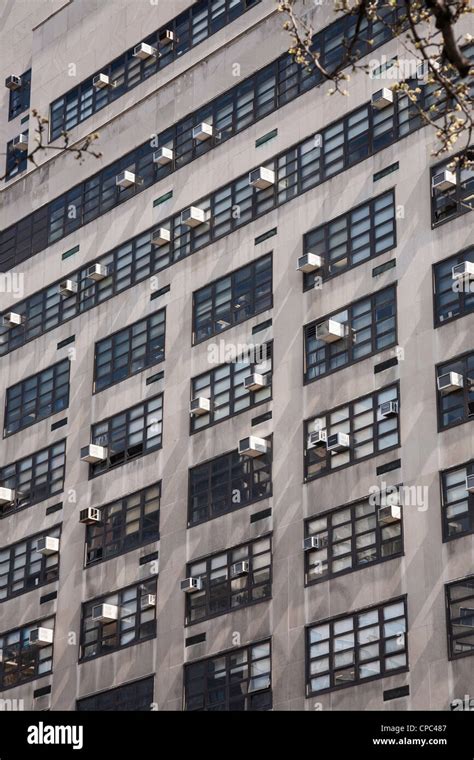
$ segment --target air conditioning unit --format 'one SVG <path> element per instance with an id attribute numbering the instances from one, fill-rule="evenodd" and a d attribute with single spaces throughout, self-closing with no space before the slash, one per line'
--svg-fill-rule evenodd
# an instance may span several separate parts
<path id="1" fill-rule="evenodd" d="M 468 280 L 474 279 L 474 262 L 466 261 L 461 263 L 457 264 L 452 267 L 452 279 L 455 280 L 470 281 Z"/>
<path id="2" fill-rule="evenodd" d="M 464 379 L 462 375 L 458 373 L 454 372 L 450 372 L 445 374 L 441 375 L 437 378 L 437 385 L 438 391 L 444 394 L 455 392 L 464 387 Z"/>
<path id="3" fill-rule="evenodd" d="M 346 450 L 350 448 L 350 436 L 347 434 L 339 432 L 328 436 L 326 446 L 328 451 L 336 452 L 340 452 Z"/>
<path id="4" fill-rule="evenodd" d="M 141 184 L 140 178 L 134 173 L 128 170 L 125 170 L 116 176 L 116 186 L 125 189 Z"/>
<path id="5" fill-rule="evenodd" d="M 316 339 L 328 343 L 330 343 L 338 341 L 345 337 L 346 331 L 345 325 L 333 319 L 328 319 L 316 326 Z"/>
<path id="6" fill-rule="evenodd" d="M 307 449 L 311 449 L 320 446 L 327 445 L 327 430 L 319 430 L 317 431 L 310 432 L 307 438 Z"/>
<path id="7" fill-rule="evenodd" d="M 187 209 L 183 210 L 181 214 L 181 224 L 191 227 L 196 227 L 202 224 L 206 221 L 206 214 L 204 210 L 197 207 L 192 206 Z"/>
<path id="8" fill-rule="evenodd" d="M 275 172 L 272 170 L 265 167 L 259 167 L 249 172 L 249 185 L 255 188 L 260 189 L 265 189 L 275 184 Z"/>
<path id="9" fill-rule="evenodd" d="M 172 30 L 165 29 L 159 33 L 159 42 L 160 46 L 166 46 L 173 43 L 174 41 L 174 34 Z"/>
<path id="10" fill-rule="evenodd" d="M 20 76 L 14 75 L 12 74 L 6 78 L 5 83 L 5 87 L 10 90 L 13 91 L 20 89 L 22 86 L 22 80 Z"/>
<path id="11" fill-rule="evenodd" d="M 100 604 L 92 606 L 92 621 L 95 622 L 107 623 L 112 622 L 118 620 L 119 614 L 119 610 L 118 606 L 105 603 Z"/>
<path id="12" fill-rule="evenodd" d="M 13 504 L 15 500 L 15 490 L 4 487 L 0 487 L 0 506 Z"/>
<path id="13" fill-rule="evenodd" d="M 267 453 L 268 451 L 268 442 L 264 439 L 254 436 L 250 436 L 239 441 L 238 448 L 238 452 L 240 456 L 257 457 Z"/>
<path id="14" fill-rule="evenodd" d="M 166 147 L 162 147 L 153 152 L 153 162 L 161 166 L 167 165 L 172 162 L 174 157 L 174 153 L 172 149 Z"/>
<path id="15" fill-rule="evenodd" d="M 455 174 L 447 170 L 443 170 L 432 177 L 432 188 L 433 192 L 436 191 L 441 191 L 441 192 L 449 190 L 457 185 L 457 180 Z"/>
<path id="16" fill-rule="evenodd" d="M 323 548 L 327 546 L 328 540 L 327 536 L 311 536 L 303 539 L 303 550 L 305 551 L 314 550 L 318 550 Z"/>
<path id="17" fill-rule="evenodd" d="M 48 628 L 42 627 L 39 627 L 31 629 L 29 637 L 30 645 L 32 646 L 41 647 L 50 646 L 53 642 L 53 630 Z"/>
<path id="18" fill-rule="evenodd" d="M 210 399 L 202 397 L 198 397 L 191 400 L 189 412 L 191 416 L 199 416 L 204 415 L 209 413 L 211 408 Z"/>
<path id="19" fill-rule="evenodd" d="M 88 525 L 92 525 L 101 523 L 101 514 L 100 510 L 96 508 L 89 507 L 80 511 L 79 521 L 84 524 Z"/>
<path id="20" fill-rule="evenodd" d="M 297 259 L 297 270 L 305 273 L 309 273 L 322 268 L 323 264 L 323 258 L 317 254 L 311 253 L 307 253 Z"/>
<path id="21" fill-rule="evenodd" d="M 144 596 L 140 597 L 140 610 L 143 611 L 154 608 L 156 605 L 156 594 L 147 594 Z"/>
<path id="22" fill-rule="evenodd" d="M 401 507 L 394 504 L 379 508 L 377 515 L 378 523 L 384 525 L 388 525 L 400 521 L 401 517 Z"/>
<path id="23" fill-rule="evenodd" d="M 48 536 L 44 536 L 37 539 L 37 544 L 36 551 L 44 556 L 48 556 L 59 553 L 59 538 Z"/>
<path id="24" fill-rule="evenodd" d="M 106 278 L 109 274 L 107 266 L 96 263 L 91 266 L 87 269 L 87 278 L 98 282 Z"/>
<path id="25" fill-rule="evenodd" d="M 230 576 L 233 578 L 237 578 L 249 574 L 249 562 L 246 560 L 243 561 L 240 561 L 233 564 L 230 569 Z"/>
<path id="26" fill-rule="evenodd" d="M 146 43 L 142 42 L 135 46 L 133 52 L 133 56 L 142 60 L 146 60 L 151 57 L 155 57 L 155 58 L 159 55 L 157 49 Z"/>
<path id="27" fill-rule="evenodd" d="M 78 286 L 76 282 L 71 280 L 66 280 L 61 282 L 59 286 L 59 291 L 60 295 L 66 297 L 70 297 L 76 295 L 78 290 Z"/>
<path id="28" fill-rule="evenodd" d="M 14 150 L 21 151 L 28 151 L 28 136 L 24 133 L 23 133 L 13 139 L 12 146 Z"/>
<path id="29" fill-rule="evenodd" d="M 267 385 L 267 377 L 257 373 L 254 373 L 244 378 L 244 388 L 248 391 L 257 391 L 266 387 Z"/>
<path id="30" fill-rule="evenodd" d="M 190 593 L 202 590 L 202 582 L 201 578 L 195 578 L 191 577 L 181 581 L 180 586 L 182 592 Z"/>
<path id="31" fill-rule="evenodd" d="M 109 76 L 103 73 L 100 73 L 93 77 L 93 87 L 97 89 L 105 89 L 113 86 Z"/>
<path id="32" fill-rule="evenodd" d="M 469 493 L 474 494 L 474 474 L 471 474 L 466 476 L 466 489 Z"/>
<path id="33" fill-rule="evenodd" d="M 171 240 L 171 234 L 169 230 L 165 228 L 159 228 L 152 233 L 151 241 L 154 246 L 162 246 L 168 244 Z"/>
<path id="34" fill-rule="evenodd" d="M 107 449 L 106 447 L 90 444 L 86 446 L 81 448 L 80 455 L 81 461 L 87 462 L 92 464 L 104 461 L 107 459 Z"/>
<path id="35" fill-rule="evenodd" d="M 383 109 L 393 104 L 393 93 L 390 89 L 386 88 L 382 88 L 382 89 L 374 93 L 371 100 L 372 106 L 374 108 L 377 110 Z"/>
<path id="36" fill-rule="evenodd" d="M 3 317 L 3 326 L 9 328 L 13 328 L 19 326 L 23 324 L 25 320 L 24 316 L 14 312 L 7 312 Z"/>
<path id="37" fill-rule="evenodd" d="M 380 416 L 386 418 L 398 415 L 398 401 L 387 401 L 389 402 L 384 402 L 378 407 L 378 411 Z"/>
<path id="38" fill-rule="evenodd" d="M 194 140 L 202 142 L 209 140 L 213 136 L 214 132 L 213 126 L 210 123 L 203 122 L 193 127 L 192 136 Z"/>

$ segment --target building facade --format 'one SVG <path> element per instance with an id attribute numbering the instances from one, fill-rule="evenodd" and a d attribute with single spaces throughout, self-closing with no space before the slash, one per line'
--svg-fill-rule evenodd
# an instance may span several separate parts
<path id="1" fill-rule="evenodd" d="M 400 42 L 378 26 L 370 30 L 374 46 L 364 52 L 376 75 L 353 74 L 348 97 L 327 97 L 330 85 L 296 67 L 287 54 L 288 38 L 274 0 L 109 0 L 19 0 L 3 15 L 1 140 L 7 154 L 1 196 L 0 390 L 4 428 L 0 448 L 1 558 L 0 688 L 3 700 L 21 700 L 25 710 L 449 710 L 452 702 L 472 693 L 474 640 L 474 345 L 474 254 L 470 208 L 474 177 L 432 157 L 434 133 L 421 125 L 405 96 L 373 97 L 387 85 L 387 61 L 406 55 Z M 346 30 L 326 2 L 312 10 L 325 62 L 337 62 Z M 64 129 L 73 145 L 98 131 L 101 157 L 78 160 L 64 148 Z M 37 167 L 24 158 L 34 146 L 36 120 L 31 109 L 46 117 L 45 151 L 36 153 Z"/>

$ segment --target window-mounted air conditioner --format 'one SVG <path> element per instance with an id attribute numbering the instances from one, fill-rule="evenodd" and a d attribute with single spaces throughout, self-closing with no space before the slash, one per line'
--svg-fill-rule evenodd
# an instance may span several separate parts
<path id="1" fill-rule="evenodd" d="M 13 328 L 21 325 L 26 321 L 24 316 L 14 312 L 7 312 L 3 317 L 3 326 L 9 328 Z"/>
<path id="2" fill-rule="evenodd" d="M 41 647 L 50 646 L 53 642 L 53 630 L 48 628 L 42 627 L 39 627 L 31 629 L 29 637 L 30 645 L 32 646 Z"/>
<path id="3" fill-rule="evenodd" d="M 86 446 L 81 448 L 80 455 L 81 461 L 83 461 L 92 464 L 104 461 L 107 459 L 107 448 L 105 447 L 93 444 L 90 444 Z"/>
<path id="4" fill-rule="evenodd" d="M 142 42 L 135 46 L 133 52 L 133 56 L 142 60 L 146 60 L 152 57 L 157 58 L 159 55 L 157 49 L 146 43 Z"/>
<path id="5" fill-rule="evenodd" d="M 173 161 L 174 155 L 174 151 L 171 149 L 166 147 L 162 147 L 153 152 L 153 162 L 161 166 L 167 165 Z"/>
<path id="6" fill-rule="evenodd" d="M 7 77 L 5 81 L 5 87 L 10 90 L 13 91 L 20 89 L 22 86 L 22 79 L 20 76 L 12 74 Z"/>
<path id="7" fill-rule="evenodd" d="M 13 504 L 15 500 L 15 490 L 8 488 L 4 487 L 0 487 L 0 506 Z"/>
<path id="8" fill-rule="evenodd" d="M 174 34 L 172 30 L 166 29 L 159 33 L 159 42 L 160 46 L 166 46 L 172 44 L 174 41 Z"/>
<path id="9" fill-rule="evenodd" d="M 452 172 L 448 170 L 444 170 L 439 172 L 432 177 L 432 188 L 433 192 L 438 191 L 443 192 L 449 190 L 457 185 L 456 175 Z"/>
<path id="10" fill-rule="evenodd" d="M 171 240 L 171 235 L 169 230 L 165 228 L 159 228 L 152 233 L 151 241 L 154 246 L 162 246 L 168 244 Z"/>
<path id="11" fill-rule="evenodd" d="M 140 610 L 143 611 L 154 608 L 156 605 L 156 594 L 146 594 L 140 598 Z"/>
<path id="12" fill-rule="evenodd" d="M 12 146 L 14 150 L 19 151 L 28 151 L 28 136 L 24 133 L 23 133 L 13 139 Z"/>
<path id="13" fill-rule="evenodd" d="M 114 86 L 114 84 L 111 80 L 109 76 L 103 73 L 100 73 L 93 77 L 93 87 L 96 89 L 106 89 Z"/>
<path id="14" fill-rule="evenodd" d="M 230 577 L 235 578 L 240 577 L 249 574 L 249 563 L 246 559 L 235 563 L 231 566 L 230 571 Z"/>
<path id="15" fill-rule="evenodd" d="M 192 136 L 194 140 L 202 142 L 209 140 L 214 134 L 214 129 L 212 125 L 205 122 L 203 122 L 193 127 Z"/>
<path id="16" fill-rule="evenodd" d="M 80 511 L 79 521 L 84 524 L 89 525 L 99 524 L 101 521 L 101 514 L 100 510 L 96 508 L 89 507 Z"/>
<path id="17" fill-rule="evenodd" d="M 328 451 L 336 452 L 340 452 L 346 450 L 350 448 L 350 436 L 347 434 L 339 432 L 328 436 L 326 446 Z"/>
<path id="18" fill-rule="evenodd" d="M 381 403 L 378 409 L 379 415 L 384 418 L 388 418 L 389 417 L 398 415 L 398 401 L 389 401 Z"/>
<path id="19" fill-rule="evenodd" d="M 70 280 L 66 280 L 61 282 L 59 286 L 59 291 L 60 295 L 66 298 L 73 296 L 77 294 L 78 288 L 77 282 Z"/>
<path id="20" fill-rule="evenodd" d="M 474 474 L 471 474 L 466 476 L 466 489 L 469 493 L 474 494 Z"/>
<path id="21" fill-rule="evenodd" d="M 464 384 L 464 379 L 462 375 L 458 373 L 454 372 L 449 372 L 441 375 L 437 378 L 437 388 L 440 393 L 445 394 L 458 391 L 459 389 L 463 388 Z"/>
<path id="22" fill-rule="evenodd" d="M 377 513 L 377 517 L 378 523 L 384 525 L 388 525 L 400 521 L 401 517 L 401 507 L 393 504 L 382 507 L 380 507 Z"/>
<path id="23" fill-rule="evenodd" d="M 239 441 L 238 448 L 238 452 L 240 456 L 257 457 L 267 453 L 269 448 L 267 440 L 254 436 L 250 436 Z"/>
<path id="24" fill-rule="evenodd" d="M 319 430 L 315 431 L 309 433 L 307 439 L 307 449 L 311 449 L 320 446 L 325 446 L 327 443 L 327 430 Z"/>
<path id="25" fill-rule="evenodd" d="M 377 110 L 381 110 L 393 104 L 393 93 L 390 89 L 386 88 L 382 88 L 373 94 L 371 100 L 372 107 Z"/>
<path id="26" fill-rule="evenodd" d="M 254 373 L 244 378 L 244 388 L 248 391 L 257 391 L 266 387 L 267 387 L 267 377 L 258 373 Z"/>
<path id="27" fill-rule="evenodd" d="M 336 342 L 344 338 L 347 332 L 346 327 L 343 323 L 340 323 L 333 319 L 328 319 L 316 326 L 316 339 L 328 343 Z"/>
<path id="28" fill-rule="evenodd" d="M 458 281 L 468 281 L 474 278 L 474 262 L 466 261 L 461 263 L 457 264 L 452 267 L 452 279 Z"/>
<path id="29" fill-rule="evenodd" d="M 191 227 L 196 227 L 206 222 L 206 214 L 204 210 L 197 207 L 192 206 L 187 209 L 183 210 L 181 214 L 181 224 Z"/>
<path id="30" fill-rule="evenodd" d="M 210 399 L 202 397 L 197 397 L 190 402 L 190 407 L 189 412 L 191 416 L 199 416 L 207 414 L 210 412 L 211 404 Z"/>
<path id="31" fill-rule="evenodd" d="M 116 186 L 125 189 L 142 184 L 142 180 L 135 173 L 128 170 L 125 170 L 116 176 Z"/>
<path id="32" fill-rule="evenodd" d="M 119 614 L 119 610 L 118 606 L 110 604 L 104 603 L 103 603 L 92 606 L 92 621 L 95 622 L 107 623 L 112 622 L 118 620 Z"/>
<path id="33" fill-rule="evenodd" d="M 103 280 L 109 275 L 108 266 L 96 263 L 90 266 L 87 270 L 87 278 L 93 280 L 97 282 Z"/>
<path id="34" fill-rule="evenodd" d="M 37 544 L 36 551 L 44 556 L 48 556 L 59 553 L 59 538 L 50 536 L 44 536 L 37 539 Z"/>
<path id="35" fill-rule="evenodd" d="M 182 592 L 190 593 L 202 590 L 202 582 L 201 578 L 195 578 L 191 577 L 181 581 L 180 586 Z"/>
<path id="36" fill-rule="evenodd" d="M 297 263 L 297 270 L 305 273 L 309 273 L 317 270 L 323 267 L 323 258 L 317 254 L 311 253 L 310 252 L 305 254 L 298 258 Z"/>
<path id="37" fill-rule="evenodd" d="M 249 173 L 249 185 L 255 188 L 260 189 L 265 189 L 275 184 L 275 172 L 272 170 L 265 167 L 260 166 Z"/>
<path id="38" fill-rule="evenodd" d="M 328 542 L 327 536 L 310 536 L 303 540 L 303 551 L 318 550 L 323 548 L 327 546 Z"/>

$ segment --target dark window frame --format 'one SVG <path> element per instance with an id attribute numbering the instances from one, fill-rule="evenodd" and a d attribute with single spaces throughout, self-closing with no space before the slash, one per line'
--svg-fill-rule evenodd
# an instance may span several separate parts
<path id="1" fill-rule="evenodd" d="M 445 191 L 435 195 L 432 189 L 432 180 L 435 175 L 451 164 L 457 155 L 444 160 L 430 167 L 430 199 L 431 221 L 431 228 L 434 229 L 444 224 L 454 220 L 473 210 L 474 206 L 474 201 L 470 201 L 473 205 L 469 208 L 463 205 L 464 199 L 473 195 L 474 189 L 474 172 L 471 168 L 471 178 L 461 182 L 462 171 L 470 171 L 464 170 L 458 165 L 449 170 L 456 175 L 457 182 L 456 187 L 449 191 Z M 454 210 L 450 213 L 437 219 L 437 205 L 436 200 L 441 201 L 441 199 L 448 199 L 454 206 Z M 467 183 L 468 187 L 463 187 Z M 469 190 L 469 183 L 471 186 Z"/>
<path id="2" fill-rule="evenodd" d="M 70 379 L 70 363 L 69 358 L 58 362 L 37 373 L 31 375 L 6 389 L 5 400 L 3 438 L 9 437 L 46 419 L 67 409 L 69 405 Z M 9 405 L 12 401 L 11 396 L 14 390 L 19 388 L 20 400 L 20 411 L 34 401 L 34 419 L 30 422 L 19 426 L 14 430 L 8 431 L 7 427 L 11 418 L 9 411 Z M 41 388 L 41 383 L 48 384 L 49 380 L 43 377 L 51 372 L 53 373 L 52 380 L 51 400 L 49 404 L 52 410 L 45 414 L 41 414 L 41 398 L 47 395 L 38 393 Z M 36 380 L 36 394 L 26 402 L 25 397 L 28 390 L 27 385 Z M 63 375 L 62 371 L 67 365 L 67 372 L 63 373 L 67 378 L 67 385 L 57 387 L 58 379 Z M 58 390 L 65 387 L 66 391 L 64 395 L 58 395 Z M 60 400 L 64 405 L 56 408 Z M 28 416 L 32 416 L 31 410 Z"/>
<path id="3" fill-rule="evenodd" d="M 451 393 L 443 395 L 437 388 L 437 381 L 438 377 L 449 372 L 454 372 L 458 371 L 449 368 L 459 363 L 463 363 L 463 370 L 462 374 L 465 381 L 468 376 L 468 370 L 467 366 L 469 361 L 474 362 L 474 351 L 468 351 L 456 356 L 449 360 L 438 363 L 435 367 L 435 385 L 437 412 L 438 433 L 451 429 L 470 422 L 474 421 L 474 400 L 469 402 L 469 397 L 470 393 L 474 394 L 474 382 L 473 383 L 471 392 L 467 383 L 465 383 L 460 391 L 455 391 Z M 443 398 L 452 399 L 456 393 L 457 396 L 462 395 L 463 418 L 451 423 L 444 425 L 442 419 L 443 414 L 442 401 Z M 473 411 L 469 414 L 469 403 L 473 405 Z M 474 381 L 473 374 L 472 380 Z"/>
<path id="4" fill-rule="evenodd" d="M 465 470 L 467 475 L 474 475 L 474 459 L 468 461 L 441 471 L 440 474 L 440 493 L 441 513 L 443 544 L 474 533 L 474 494 L 469 493 L 466 489 L 466 495 L 465 499 L 457 499 L 454 501 L 448 501 L 448 488 L 446 482 L 446 477 L 459 471 Z M 448 508 L 453 504 L 457 504 L 465 500 L 467 503 L 467 509 L 465 513 L 465 518 L 469 523 L 470 527 L 451 534 L 449 532 L 449 519 L 447 515 Z M 458 519 L 457 515 L 452 519 Z"/>
<path id="5" fill-rule="evenodd" d="M 6 518 L 12 514 L 46 500 L 60 493 L 64 490 L 64 474 L 66 463 L 66 439 L 63 439 L 12 463 L 0 469 L 0 481 L 4 486 L 18 491 L 18 482 L 24 462 L 29 460 L 33 460 L 31 470 L 33 473 L 38 467 L 38 459 L 47 452 L 48 469 L 47 472 L 47 482 L 49 489 L 46 494 L 41 493 L 41 488 L 45 485 L 41 481 L 32 492 L 34 496 L 26 503 L 21 503 L 21 497 L 17 497 L 13 507 L 5 508 L 0 512 L 0 519 Z M 56 469 L 63 470 L 63 477 L 55 480 L 50 479 L 54 470 L 51 470 L 51 463 L 54 458 L 61 455 L 61 452 L 53 456 L 53 450 L 57 447 L 63 447 L 62 455 L 63 457 L 63 463 Z M 57 490 L 51 490 L 51 486 L 57 482 L 62 483 Z M 13 470 L 13 475 L 5 475 L 5 471 Z M 38 477 L 33 477 L 31 482 L 35 482 Z"/>
<path id="6" fill-rule="evenodd" d="M 53 672 L 54 650 L 54 634 L 53 635 L 53 643 L 46 647 L 34 647 L 24 646 L 24 641 L 21 640 L 22 632 L 37 627 L 47 627 L 47 624 L 51 624 L 55 633 L 56 628 L 55 621 L 56 615 L 43 616 L 43 617 L 18 627 L 10 629 L 0 634 L 0 641 L 12 634 L 20 634 L 20 643 L 19 654 L 26 658 L 27 653 L 33 653 L 33 661 L 35 670 L 34 674 L 17 682 L 6 685 L 4 683 L 4 664 L 0 662 L 0 684 L 3 691 L 20 686 L 25 683 L 37 680 Z M 44 659 L 50 660 L 50 669 L 42 673 L 38 673 L 39 659 L 40 655 L 45 653 L 50 650 L 50 656 Z M 18 668 L 14 670 L 17 672 Z"/>
<path id="7" fill-rule="evenodd" d="M 451 590 L 457 586 L 461 586 L 471 584 L 473 590 L 471 594 L 460 599 L 456 599 L 457 602 L 467 600 L 474 600 L 474 575 L 471 575 L 446 584 L 445 589 L 446 619 L 447 644 L 448 652 L 448 660 L 453 661 L 474 655 L 474 645 L 470 652 L 462 653 L 454 653 L 453 648 L 454 640 L 460 637 L 462 633 L 457 636 L 453 633 L 453 617 L 451 607 L 454 600 L 451 600 Z M 471 627 L 474 633 L 474 624 Z M 474 608 L 466 608 L 473 610 Z"/>
<path id="8" fill-rule="evenodd" d="M 6 149 L 6 159 L 4 181 L 7 182 L 17 177 L 22 173 L 26 171 L 28 164 L 28 151 L 20 150 L 13 147 L 13 143 L 15 138 L 13 138 L 7 142 Z M 28 135 L 28 129 L 22 133 Z"/>
<path id="9" fill-rule="evenodd" d="M 473 302 L 471 308 L 466 308 L 466 293 L 462 290 L 458 291 L 457 302 L 453 301 L 454 308 L 458 308 L 458 313 L 443 319 L 439 317 L 442 308 L 439 302 L 439 287 L 442 279 L 437 275 L 442 267 L 449 264 L 451 269 L 456 264 L 472 261 L 474 264 L 474 246 L 469 246 L 459 252 L 432 265 L 433 289 L 433 310 L 434 328 L 436 329 L 470 314 L 474 311 L 474 279 L 470 281 L 472 289 L 468 296 Z"/>
<path id="10" fill-rule="evenodd" d="M 101 712 L 108 711 L 120 712 L 125 711 L 120 709 L 120 705 L 127 704 L 124 700 L 120 701 L 129 690 L 131 691 L 141 685 L 151 686 L 151 699 L 149 700 L 150 710 L 154 699 L 154 687 L 155 673 L 151 675 L 132 681 L 122 684 L 113 688 L 100 691 L 76 700 L 76 711 L 81 712 L 97 711 Z M 131 706 L 127 711 L 141 712 L 146 710 L 137 707 L 137 699 L 130 702 Z M 80 706 L 86 703 L 92 706 L 88 710 L 87 706 L 82 708 Z M 109 700 L 109 705 L 105 708 L 104 701 L 106 705 Z"/>
<path id="11" fill-rule="evenodd" d="M 1 548 L 0 553 L 9 552 L 8 567 L 6 575 L 6 594 L 0 601 L 4 602 L 54 582 L 58 580 L 60 567 L 60 553 L 50 556 L 57 561 L 47 566 L 50 557 L 40 555 L 39 563 L 41 568 L 35 573 L 31 573 L 33 547 L 39 538 L 50 536 L 61 538 L 61 523 L 29 536 L 22 540 Z M 11 590 L 14 583 L 14 575 L 18 572 L 15 568 L 15 559 L 19 556 L 16 549 L 24 544 L 26 548 L 24 553 L 25 563 L 22 568 L 24 572 L 24 587 L 18 591 Z M 31 586 L 31 579 L 37 580 Z"/>
<path id="12" fill-rule="evenodd" d="M 31 78 L 32 70 L 31 68 L 21 75 L 22 84 L 18 90 L 10 91 L 9 96 L 8 120 L 10 121 L 20 115 L 30 107 L 31 83 Z"/>

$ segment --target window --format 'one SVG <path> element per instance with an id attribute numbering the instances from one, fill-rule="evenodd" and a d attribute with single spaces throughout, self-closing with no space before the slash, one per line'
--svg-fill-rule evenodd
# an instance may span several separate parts
<path id="1" fill-rule="evenodd" d="M 31 643 L 30 638 L 31 632 L 39 627 L 45 628 L 54 631 L 54 618 L 48 618 L 35 623 L 31 623 L 22 627 L 0 635 L 0 649 L 2 656 L 0 660 L 0 688 L 5 689 L 19 685 L 52 672 L 53 644 L 45 646 L 38 646 Z"/>
<path id="2" fill-rule="evenodd" d="M 193 298 L 193 342 L 197 343 L 207 339 L 255 315 L 272 307 L 272 255 L 268 254 L 226 276 L 195 292 Z"/>
<path id="3" fill-rule="evenodd" d="M 10 90 L 9 95 L 9 120 L 11 120 L 29 109 L 30 105 L 31 77 L 31 69 L 21 75 L 21 87 L 15 90 Z"/>
<path id="4" fill-rule="evenodd" d="M 308 382 L 360 360 L 396 344 L 396 287 L 390 287 L 366 298 L 362 299 L 335 313 L 311 323 L 304 328 L 305 353 L 305 364 L 304 381 Z M 316 328 L 329 318 L 344 326 L 345 337 L 330 343 L 316 337 Z"/>
<path id="5" fill-rule="evenodd" d="M 162 447 L 162 426 L 163 398 L 162 394 L 143 403 L 130 408 L 91 427 L 91 443 L 107 448 L 107 460 L 89 466 L 90 477 L 94 477 L 136 458 Z"/>
<path id="6" fill-rule="evenodd" d="M 15 147 L 13 138 L 7 143 L 6 150 L 5 182 L 22 173 L 27 169 L 28 159 L 28 151 L 17 147 Z M 24 134 L 28 139 L 28 130 Z"/>
<path id="7" fill-rule="evenodd" d="M 307 628 L 307 686 L 308 696 L 349 686 L 407 670 L 408 666 L 407 625 L 406 599 L 402 598 L 312 625 Z"/>
<path id="8" fill-rule="evenodd" d="M 272 709 L 271 672 L 271 648 L 270 641 L 258 643 L 239 649 L 235 649 L 217 656 L 185 665 L 185 688 L 184 711 L 266 711 Z"/>
<path id="9" fill-rule="evenodd" d="M 448 642 L 449 658 L 454 659 L 474 654 L 474 575 L 446 585 L 447 611 Z"/>
<path id="10" fill-rule="evenodd" d="M 59 574 L 59 553 L 55 553 L 45 557 L 37 551 L 38 540 L 46 536 L 56 538 L 60 538 L 61 528 L 57 526 L 20 542 L 6 547 L 0 550 L 0 602 L 56 580 Z"/>
<path id="11" fill-rule="evenodd" d="M 267 498 L 271 495 L 271 452 L 254 458 L 239 456 L 237 450 L 218 457 L 203 464 L 198 465 L 190 470 L 190 487 L 188 525 L 190 526 L 238 509 L 256 501 Z"/>
<path id="12" fill-rule="evenodd" d="M 454 219 L 474 208 L 474 170 L 471 168 L 462 168 L 459 166 L 453 166 L 453 158 L 449 159 L 431 168 L 430 175 L 430 184 L 432 185 L 433 177 L 446 170 L 454 174 L 455 180 L 455 185 L 449 189 L 443 190 L 434 190 L 431 186 L 431 196 L 432 226 L 434 227 L 443 222 Z"/>
<path id="13" fill-rule="evenodd" d="M 474 277 L 466 281 L 453 279 L 452 274 L 453 267 L 464 262 L 471 262 L 474 266 L 474 246 L 439 263 L 434 266 L 434 290 L 435 312 L 435 327 L 449 321 L 461 317 L 474 311 Z"/>
<path id="14" fill-rule="evenodd" d="M 141 642 L 156 637 L 156 578 L 126 588 L 112 594 L 97 598 L 84 604 L 82 609 L 80 659 L 85 660 L 117 650 L 123 647 Z M 109 605 L 105 610 L 101 609 L 101 605 Z M 100 619 L 94 620 L 93 615 L 97 615 Z"/>
<path id="15" fill-rule="evenodd" d="M 165 345 L 165 310 L 163 309 L 145 319 L 141 320 L 126 328 L 115 333 L 96 343 L 95 350 L 94 379 L 94 391 L 97 392 L 162 361 L 164 357 Z"/>
<path id="16" fill-rule="evenodd" d="M 196 432 L 222 420 L 265 402 L 271 399 L 272 343 L 260 346 L 256 346 L 252 356 L 248 356 L 238 360 L 221 365 L 210 371 L 192 379 L 191 384 L 191 399 L 202 397 L 210 399 L 210 412 L 191 417 L 191 431 Z M 265 385 L 255 390 L 247 390 L 244 386 L 244 379 L 255 373 L 260 375 L 264 378 Z"/>
<path id="17" fill-rule="evenodd" d="M 444 540 L 452 539 L 474 533 L 474 493 L 467 491 L 467 476 L 474 476 L 474 460 L 464 465 L 441 473 L 443 532 Z"/>
<path id="18" fill-rule="evenodd" d="M 269 598 L 271 594 L 271 537 L 268 536 L 188 564 L 186 572 L 186 577 L 201 578 L 203 589 L 186 595 L 186 623 L 190 624 L 232 611 L 238 608 L 262 601 Z"/>
<path id="19" fill-rule="evenodd" d="M 386 417 L 382 415 L 380 405 L 391 401 L 399 404 L 399 394 L 398 385 L 393 385 L 344 405 L 311 419 L 305 423 L 305 479 L 308 480 L 325 475 L 342 467 L 354 464 L 364 459 L 378 455 L 399 445 L 399 422 L 398 413 L 391 413 Z M 328 438 L 337 434 L 349 435 L 349 440 L 341 439 L 341 450 L 332 449 L 328 451 L 326 445 L 308 446 L 308 436 L 312 431 L 326 430 Z"/>
<path id="20" fill-rule="evenodd" d="M 120 686 L 111 690 L 105 691 L 77 701 L 77 711 L 92 711 L 96 712 L 111 711 L 115 712 L 126 711 L 131 711 L 135 712 L 151 710 L 154 696 L 154 677 L 152 676 L 147 678 Z"/>
<path id="21" fill-rule="evenodd" d="M 30 506 L 62 491 L 64 486 L 64 480 L 66 456 L 66 441 L 64 440 L 4 467 L 0 467 L 0 481 L 3 487 L 14 490 L 14 501 L 1 507 L 1 516 L 7 515 L 22 508 Z"/>
<path id="22" fill-rule="evenodd" d="M 70 361 L 66 359 L 8 388 L 6 394 L 6 404 L 4 420 L 4 436 L 8 436 L 34 424 L 40 420 L 62 411 L 68 407 L 69 397 Z"/>
<path id="23" fill-rule="evenodd" d="M 441 392 L 438 388 L 438 403 L 439 427 L 443 429 L 474 419 L 474 351 L 438 366 L 436 372 L 438 387 L 441 377 L 444 388 Z M 449 373 L 455 373 L 454 376 L 449 377 Z"/>
<path id="24" fill-rule="evenodd" d="M 323 268 L 303 275 L 303 290 L 313 288 L 317 277 L 327 279 L 396 247 L 395 195 L 393 190 L 383 194 L 337 218 L 306 233 L 303 238 L 303 252 L 320 255 L 323 260 Z"/>
<path id="25" fill-rule="evenodd" d="M 142 41 L 151 46 L 159 49 L 160 57 L 141 60 L 132 55 L 135 45 L 110 64 L 106 64 L 98 73 L 106 74 L 115 84 L 113 88 L 95 89 L 92 83 L 95 74 L 53 102 L 50 107 L 51 139 L 59 137 L 64 130 L 69 130 L 109 104 L 140 83 L 165 67 L 226 25 L 232 22 L 249 8 L 259 3 L 259 0 L 204 0 L 200 0 L 177 17 L 168 21 L 165 25 Z M 164 46 L 159 45 L 160 34 L 168 30 L 173 33 L 174 39 L 171 44 Z"/>
<path id="26" fill-rule="evenodd" d="M 378 499 L 372 496 L 359 502 L 318 515 L 305 521 L 305 538 L 313 536 L 317 538 L 319 547 L 305 552 L 305 583 L 309 585 L 345 573 L 352 572 L 385 560 L 400 556 L 403 551 L 402 519 L 385 525 L 378 518 L 379 509 L 389 505 L 391 496 L 380 495 Z"/>
<path id="27" fill-rule="evenodd" d="M 159 483 L 100 507 L 101 524 L 87 525 L 86 530 L 86 566 L 94 564 L 155 541 L 159 540 L 159 527 L 161 484 Z"/>

